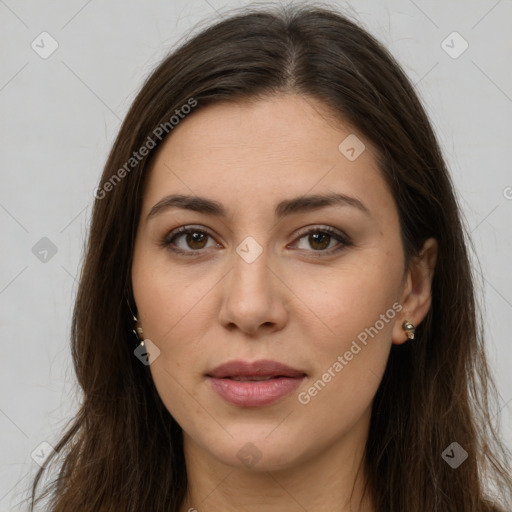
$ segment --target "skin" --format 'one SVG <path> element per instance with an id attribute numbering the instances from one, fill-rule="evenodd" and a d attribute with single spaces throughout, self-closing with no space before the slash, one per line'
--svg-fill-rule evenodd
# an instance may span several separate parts
<path id="1" fill-rule="evenodd" d="M 160 397 L 183 430 L 189 490 L 181 512 L 195 509 L 201 511 L 346 511 L 375 512 L 370 494 L 362 498 L 363 457 L 373 399 L 382 377 L 392 344 L 403 344 L 408 338 L 401 325 L 405 319 L 418 326 L 430 307 L 431 280 L 437 252 L 436 241 L 428 239 L 420 255 L 405 269 L 397 207 L 376 163 L 375 154 L 368 140 L 345 123 L 328 121 L 326 107 L 312 99 L 289 93 L 255 101 L 215 104 L 193 113 L 178 125 L 156 154 L 144 190 L 142 210 L 135 243 L 132 279 L 139 320 L 145 334 L 161 351 L 149 367 Z M 257 408 L 241 408 L 225 402 L 211 388 L 204 374 L 225 361 L 272 359 L 302 370 L 308 375 L 300 388 L 273 404 Z M 378 320 L 397 302 L 402 309 L 346 364 L 307 405 L 298 402 L 298 393 L 306 391 L 348 350 L 359 334 Z M 336 205 L 274 219 L 274 208 L 280 201 L 298 196 L 336 192 L 361 200 L 369 215 L 350 205 Z M 150 209 L 168 194 L 192 194 L 218 201 L 228 210 L 227 218 L 171 207 L 147 219 Z M 174 246 L 195 255 L 179 255 L 161 242 L 175 228 L 191 225 L 211 235 L 195 241 L 185 234 L 174 240 Z M 357 159 L 350 162 L 337 147 L 352 132 L 367 146 Z M 310 228 L 320 233 L 327 225 L 344 234 L 353 242 L 338 252 L 328 252 L 341 243 L 333 237 L 315 240 L 306 233 Z M 255 239 L 263 251 L 256 260 L 248 264 L 235 250 L 248 235 Z M 250 468 L 236 454 L 249 442 L 258 448 L 260 459 Z"/>

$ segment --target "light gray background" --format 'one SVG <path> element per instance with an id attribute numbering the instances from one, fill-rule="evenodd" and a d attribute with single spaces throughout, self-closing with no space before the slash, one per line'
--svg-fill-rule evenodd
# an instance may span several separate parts
<path id="1" fill-rule="evenodd" d="M 37 467 L 30 454 L 44 441 L 54 444 L 78 402 L 68 342 L 73 298 L 96 185 L 109 150 L 125 114 L 144 78 L 169 50 L 200 21 L 212 22 L 231 8 L 249 4 L 242 1 L 206 0 L 186 1 L 30 1 L 0 0 L 0 45 L 1 171 L 0 206 L 1 243 L 0 300 L 2 343 L 0 417 L 1 440 L 0 511 L 23 510 L 18 504 Z M 501 423 L 508 445 L 512 447 L 512 336 L 512 279 L 510 268 L 512 249 L 512 198 L 511 151 L 512 114 L 511 37 L 512 1 L 443 1 L 395 0 L 384 3 L 375 1 L 338 2 L 392 51 L 414 83 L 430 115 L 452 173 L 482 267 L 488 353 L 500 394 Z M 42 59 L 30 46 L 44 30 L 50 33 L 60 46 L 48 59 Z M 467 50 L 455 60 L 446 53 L 440 43 L 455 30 L 470 44 Z M 32 254 L 32 246 L 46 236 L 57 246 L 57 253 L 45 263 Z"/>

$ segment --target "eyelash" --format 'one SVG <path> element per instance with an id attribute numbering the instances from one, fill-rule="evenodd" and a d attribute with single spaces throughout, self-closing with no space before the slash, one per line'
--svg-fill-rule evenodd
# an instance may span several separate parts
<path id="1" fill-rule="evenodd" d="M 339 242 L 339 245 L 327 250 L 312 250 L 307 252 L 317 253 L 312 257 L 322 257 L 331 255 L 339 252 L 344 249 L 354 244 L 344 235 L 330 227 L 326 226 L 324 227 L 317 227 L 301 233 L 294 239 L 298 241 L 311 234 L 327 234 Z M 198 233 L 206 235 L 213 238 L 207 231 L 189 226 L 184 226 L 174 230 L 165 236 L 161 242 L 161 246 L 170 250 L 175 253 L 190 257 L 195 257 L 199 256 L 203 249 L 193 250 L 184 250 L 177 248 L 171 248 L 171 246 L 180 235 L 187 234 Z"/>

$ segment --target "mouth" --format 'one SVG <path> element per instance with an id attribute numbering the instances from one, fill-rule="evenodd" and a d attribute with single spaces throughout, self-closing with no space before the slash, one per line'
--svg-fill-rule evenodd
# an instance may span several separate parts
<path id="1" fill-rule="evenodd" d="M 225 379 L 229 379 L 237 381 L 265 381 L 270 380 L 276 378 L 291 378 L 285 376 L 279 375 L 275 375 L 277 376 L 264 376 L 266 377 L 258 376 L 244 376 L 222 377 Z"/>
<path id="2" fill-rule="evenodd" d="M 241 407 L 258 407 L 271 404 L 284 397 L 299 386 L 307 376 L 306 372 L 275 361 L 262 360 L 250 363 L 242 361 L 234 361 L 226 363 L 205 374 L 215 392 L 228 403 Z"/>
<path id="3" fill-rule="evenodd" d="M 252 380 L 256 381 L 265 380 L 282 377 L 293 378 L 302 377 L 306 375 L 305 371 L 297 369 L 276 361 L 268 360 L 262 360 L 251 362 L 247 362 L 238 360 L 225 363 L 217 367 L 206 374 L 207 377 L 211 377 L 219 379 L 229 378 L 235 380 Z"/>

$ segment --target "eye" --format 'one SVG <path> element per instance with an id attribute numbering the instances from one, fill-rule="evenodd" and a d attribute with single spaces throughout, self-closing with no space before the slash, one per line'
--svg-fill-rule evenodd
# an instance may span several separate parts
<path id="1" fill-rule="evenodd" d="M 206 231 L 192 226 L 181 227 L 168 234 L 162 241 L 162 245 L 177 253 L 188 255 L 193 255 L 203 249 L 208 248 L 208 237 L 212 238 L 210 234 Z M 213 243 L 213 246 L 219 246 L 220 244 Z"/>
<path id="2" fill-rule="evenodd" d="M 223 247 L 215 242 L 208 246 L 209 239 L 214 237 L 204 230 L 193 226 L 184 226 L 174 230 L 164 237 L 160 244 L 165 248 L 167 248 L 176 253 L 188 256 L 197 256 L 204 249 L 211 247 Z M 314 256 L 318 256 L 335 253 L 347 247 L 352 245 L 351 241 L 342 233 L 328 226 L 313 228 L 302 232 L 297 240 L 299 242 L 306 238 L 305 244 L 314 250 L 312 251 L 305 247 L 298 247 L 299 249 L 320 253 Z"/>
<path id="3" fill-rule="evenodd" d="M 323 227 L 318 227 L 304 232 L 299 236 L 298 241 L 305 239 L 304 245 L 309 245 L 313 250 L 313 252 L 327 253 L 329 254 L 337 252 L 348 246 L 352 245 L 349 239 L 345 235 L 330 227 L 327 226 Z M 300 249 L 310 250 L 306 247 L 297 247 Z M 332 243 L 337 241 L 339 244 Z"/>

